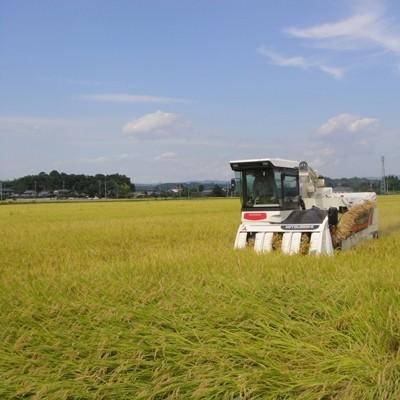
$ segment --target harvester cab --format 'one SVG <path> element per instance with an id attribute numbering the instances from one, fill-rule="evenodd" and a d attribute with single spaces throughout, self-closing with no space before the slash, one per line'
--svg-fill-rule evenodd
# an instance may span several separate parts
<path id="1" fill-rule="evenodd" d="M 332 188 L 326 187 L 324 180 L 304 162 L 279 159 L 258 159 L 250 160 L 230 161 L 231 167 L 235 172 L 235 178 L 239 188 L 241 200 L 241 223 L 237 233 L 234 247 L 238 249 L 252 246 L 256 252 L 280 251 L 285 254 L 333 254 L 335 249 L 349 249 L 361 240 L 378 237 L 378 219 L 376 205 L 376 194 L 371 192 L 361 193 L 334 193 Z"/>

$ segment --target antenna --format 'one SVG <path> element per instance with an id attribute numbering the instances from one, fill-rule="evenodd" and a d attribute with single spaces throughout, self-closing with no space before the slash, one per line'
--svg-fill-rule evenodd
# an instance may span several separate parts
<path id="1" fill-rule="evenodd" d="M 387 190 L 386 178 L 385 173 L 385 160 L 384 156 L 381 156 L 381 163 L 382 167 L 381 174 L 382 172 L 381 185 L 381 194 L 386 194 Z"/>

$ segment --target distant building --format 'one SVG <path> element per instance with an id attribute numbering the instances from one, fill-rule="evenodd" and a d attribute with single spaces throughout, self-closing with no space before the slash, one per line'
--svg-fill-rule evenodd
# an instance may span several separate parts
<path id="1" fill-rule="evenodd" d="M 23 198 L 35 198 L 37 195 L 36 191 L 32 190 L 27 190 L 23 192 L 21 196 Z"/>
<path id="2" fill-rule="evenodd" d="M 71 192 L 67 189 L 61 189 L 57 190 L 53 190 L 55 191 L 53 192 L 56 197 L 68 197 L 68 196 L 70 193 Z"/>
<path id="3" fill-rule="evenodd" d="M 14 196 L 14 191 L 13 189 L 3 188 L 1 189 L 0 190 L 0 196 L 2 199 L 6 199 Z"/>
<path id="4" fill-rule="evenodd" d="M 40 193 L 39 191 L 38 197 L 43 198 L 47 198 L 52 197 L 52 193 L 47 191 L 41 191 Z"/>

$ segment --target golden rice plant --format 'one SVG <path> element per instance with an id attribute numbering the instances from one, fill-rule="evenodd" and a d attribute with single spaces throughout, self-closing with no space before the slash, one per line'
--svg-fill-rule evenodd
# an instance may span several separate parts
<path id="1" fill-rule="evenodd" d="M 259 255 L 250 250 L 236 251 L 232 248 L 239 220 L 239 203 L 236 199 L 185 201 L 139 201 L 92 203 L 15 205 L 0 206 L 0 399 L 396 399 L 400 398 L 400 303 L 398 278 L 400 271 L 400 197 L 388 196 L 378 199 L 381 236 L 379 240 L 366 242 L 351 251 L 339 253 L 333 257 L 285 256 L 277 252 Z"/>

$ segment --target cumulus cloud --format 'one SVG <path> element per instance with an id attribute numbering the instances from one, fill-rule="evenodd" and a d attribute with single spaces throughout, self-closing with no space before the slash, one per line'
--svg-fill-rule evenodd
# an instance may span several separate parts
<path id="1" fill-rule="evenodd" d="M 81 98 L 85 100 L 99 102 L 125 103 L 178 103 L 185 102 L 185 100 L 176 98 L 155 96 L 147 95 L 134 94 L 118 93 L 103 93 L 101 94 L 92 94 L 82 95 Z"/>
<path id="2" fill-rule="evenodd" d="M 376 118 L 367 117 L 363 117 L 356 115 L 346 113 L 342 113 L 333 117 L 329 119 L 323 124 L 318 128 L 317 133 L 321 136 L 327 136 L 332 135 L 338 133 L 354 133 L 366 131 L 366 130 L 377 127 L 379 124 L 379 120 Z"/>
<path id="3" fill-rule="evenodd" d="M 382 6 L 382 3 L 376 3 L 373 5 L 369 4 L 369 10 L 365 11 L 368 5 L 365 3 L 362 11 L 358 10 L 354 15 L 337 21 L 324 23 L 304 28 L 293 27 L 286 29 L 286 32 L 293 37 L 317 41 L 331 48 L 333 39 L 336 49 L 345 49 L 369 46 L 378 47 L 394 53 L 400 53 L 400 33 L 398 29 L 395 29 L 391 21 L 385 15 L 385 11 Z"/>
<path id="4" fill-rule="evenodd" d="M 289 57 L 285 57 L 278 53 L 274 52 L 263 46 L 258 47 L 258 53 L 268 58 L 272 64 L 284 67 L 291 67 L 305 69 L 317 69 L 323 72 L 328 74 L 336 79 L 341 79 L 344 74 L 344 69 L 327 65 L 327 64 L 314 60 L 308 59 L 304 57 L 300 56 Z"/>
<path id="5" fill-rule="evenodd" d="M 167 139 L 179 135 L 183 131 L 191 127 L 190 121 L 186 120 L 182 115 L 178 114 L 161 111 L 160 110 L 153 113 L 146 114 L 141 117 L 129 122 L 124 125 L 122 129 L 125 134 L 128 134 L 141 139 Z"/>
<path id="6" fill-rule="evenodd" d="M 354 169 L 354 160 L 359 160 L 365 157 L 370 157 L 376 148 L 376 143 L 379 142 L 382 132 L 379 119 L 347 113 L 343 113 L 330 118 L 317 128 L 315 134 L 310 139 L 305 155 L 310 164 L 330 174 L 337 174 L 333 171 L 342 170 L 346 167 Z"/>

